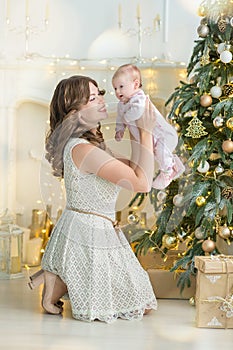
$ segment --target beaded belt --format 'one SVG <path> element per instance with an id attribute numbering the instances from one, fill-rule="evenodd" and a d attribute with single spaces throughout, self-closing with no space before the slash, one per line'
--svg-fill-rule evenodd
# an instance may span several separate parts
<path id="1" fill-rule="evenodd" d="M 88 214 L 98 216 L 103 218 L 111 222 L 113 226 L 114 230 L 115 228 L 116 233 L 119 233 L 120 229 L 119 222 L 116 220 L 114 221 L 110 218 L 102 214 L 96 213 L 97 212 L 85 211 L 74 208 L 66 207 L 67 210 L 73 211 L 84 214 Z"/>

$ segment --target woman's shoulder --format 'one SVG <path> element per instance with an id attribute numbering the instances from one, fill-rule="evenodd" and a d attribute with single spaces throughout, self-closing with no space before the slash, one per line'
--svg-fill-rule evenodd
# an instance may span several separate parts
<path id="1" fill-rule="evenodd" d="M 67 143 L 65 147 L 64 153 L 70 152 L 76 145 L 83 144 L 90 144 L 90 142 L 85 139 L 77 137 L 73 138 L 71 138 Z"/>

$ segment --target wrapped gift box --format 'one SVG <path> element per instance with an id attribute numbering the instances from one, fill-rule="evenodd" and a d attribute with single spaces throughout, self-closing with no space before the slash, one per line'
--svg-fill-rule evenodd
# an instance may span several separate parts
<path id="1" fill-rule="evenodd" d="M 162 253 L 157 251 L 150 250 L 145 254 L 146 255 L 142 254 L 137 255 L 137 257 L 142 266 L 145 270 L 152 269 L 166 269 L 168 270 L 173 267 L 175 262 L 179 259 L 179 255 L 184 251 L 180 250 L 170 250 L 165 254 L 167 255 L 162 255 Z"/>
<path id="2" fill-rule="evenodd" d="M 182 293 L 181 294 L 180 289 L 181 288 L 177 287 L 178 278 L 178 274 L 174 272 L 170 272 L 169 270 L 159 269 L 148 269 L 147 271 L 149 275 L 152 286 L 155 294 L 157 298 L 168 299 L 190 299 L 190 298 L 195 296 L 195 294 L 196 280 L 194 276 L 191 276 L 191 286 L 184 289 Z"/>
<path id="3" fill-rule="evenodd" d="M 228 256 L 219 255 L 215 256 L 195 256 L 195 267 L 198 268 L 196 294 L 195 298 L 196 304 L 196 323 L 197 327 L 212 328 L 233 328 L 233 256 Z"/>

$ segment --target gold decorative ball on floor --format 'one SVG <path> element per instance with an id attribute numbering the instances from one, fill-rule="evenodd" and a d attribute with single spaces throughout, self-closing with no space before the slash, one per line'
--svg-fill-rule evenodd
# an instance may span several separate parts
<path id="1" fill-rule="evenodd" d="M 206 200 L 204 196 L 199 196 L 195 199 L 197 200 L 195 201 L 198 207 L 199 206 L 200 207 L 206 204 Z"/>
<path id="2" fill-rule="evenodd" d="M 215 249 L 215 242 L 209 239 L 208 239 L 204 241 L 203 240 L 202 247 L 203 251 L 206 252 L 210 253 L 211 252 Z"/>
<path id="3" fill-rule="evenodd" d="M 231 139 L 223 141 L 222 146 L 223 151 L 227 153 L 232 153 L 233 151 L 233 141 Z"/>
<path id="4" fill-rule="evenodd" d="M 201 106 L 205 107 L 209 107 L 212 103 L 212 98 L 211 96 L 207 94 L 203 94 L 200 98 L 200 102 Z"/>
<path id="5" fill-rule="evenodd" d="M 193 297 L 192 296 L 189 300 L 189 304 L 192 306 L 195 306 L 195 298 Z"/>

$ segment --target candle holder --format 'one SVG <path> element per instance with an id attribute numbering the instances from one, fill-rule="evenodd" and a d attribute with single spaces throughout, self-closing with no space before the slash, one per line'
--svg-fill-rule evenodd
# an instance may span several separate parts
<path id="1" fill-rule="evenodd" d="M 28 13 L 29 11 L 28 7 L 28 3 L 27 2 L 25 11 L 26 13 L 25 17 L 25 21 L 23 25 L 18 25 L 14 26 L 11 21 L 9 13 L 9 8 L 7 11 L 6 22 L 6 26 L 8 31 L 13 32 L 17 34 L 24 34 L 24 43 L 25 41 L 24 48 L 25 46 L 24 52 L 24 56 L 27 60 L 28 59 L 32 58 L 35 54 L 30 52 L 29 48 L 29 44 L 31 36 L 33 35 L 37 35 L 40 33 L 47 31 L 48 26 L 49 22 L 47 15 L 48 11 L 48 5 L 46 5 L 46 13 L 45 17 L 40 26 L 33 25 L 31 22 L 31 18 Z"/>
<path id="2" fill-rule="evenodd" d="M 147 35 L 147 36 L 151 35 L 156 32 L 160 31 L 161 27 L 161 19 L 159 14 L 157 14 L 153 21 L 153 25 L 151 27 L 147 27 L 143 28 L 142 23 L 142 19 L 140 15 L 140 10 L 141 9 L 137 8 L 137 27 L 136 29 L 132 28 L 130 28 L 124 33 L 127 35 L 133 36 L 137 36 L 138 47 L 138 51 L 137 58 L 139 62 L 142 62 L 142 43 L 143 35 Z M 122 29 L 122 23 L 121 19 L 119 19 L 118 23 L 118 27 L 121 31 Z"/>

